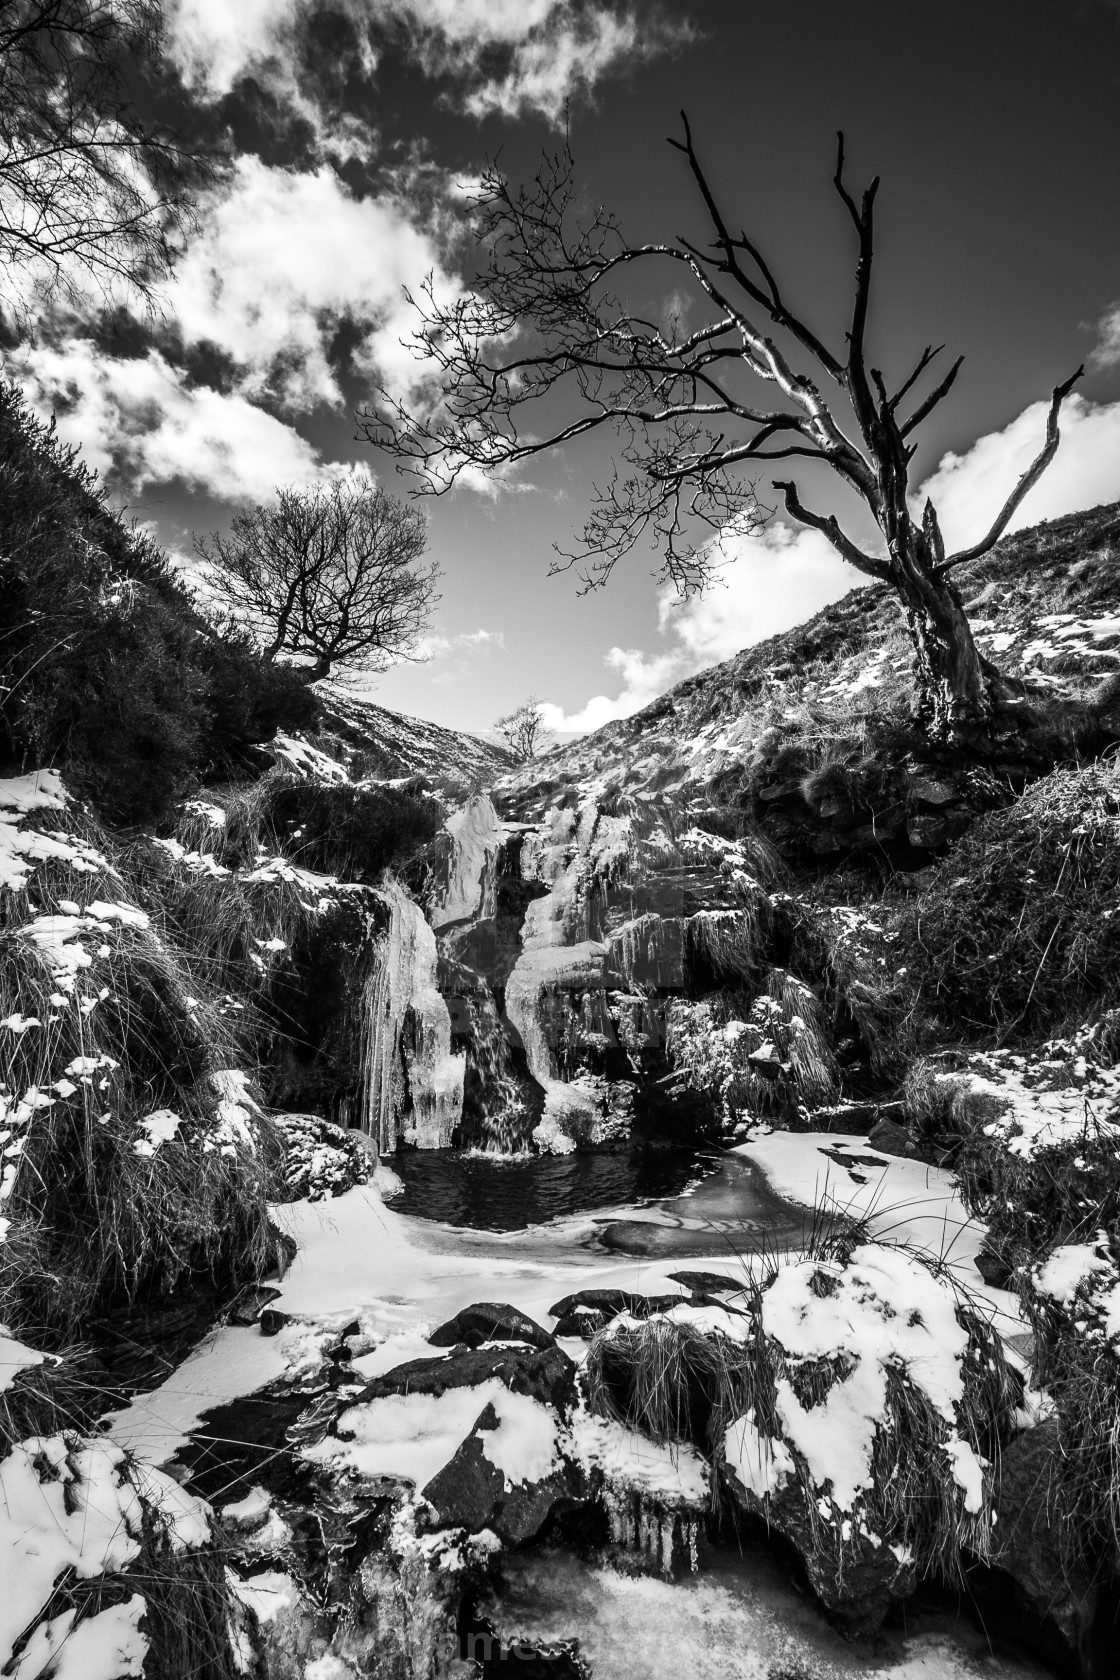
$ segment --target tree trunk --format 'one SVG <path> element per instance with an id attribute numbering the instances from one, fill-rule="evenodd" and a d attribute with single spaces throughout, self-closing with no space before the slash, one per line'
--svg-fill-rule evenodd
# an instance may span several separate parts
<path id="1" fill-rule="evenodd" d="M 924 535 L 912 529 L 912 542 L 896 550 L 892 568 L 906 611 L 908 627 L 917 652 L 919 716 L 931 739 L 940 743 L 966 742 L 974 747 L 992 736 L 997 727 L 1007 686 L 994 666 L 982 657 L 976 645 L 958 588 L 948 575 L 937 575 L 938 556 L 930 553 Z"/>
<path id="2" fill-rule="evenodd" d="M 332 668 L 332 660 L 324 656 L 320 656 L 313 665 L 300 667 L 296 667 L 300 679 L 305 685 L 309 685 L 328 676 Z"/>

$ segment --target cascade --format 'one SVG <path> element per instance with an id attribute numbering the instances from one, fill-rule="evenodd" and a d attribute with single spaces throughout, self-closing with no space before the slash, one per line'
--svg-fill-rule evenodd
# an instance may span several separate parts
<path id="1" fill-rule="evenodd" d="M 484 1151 L 502 1154 L 526 1152 L 532 1112 L 513 1068 L 508 1037 L 489 987 L 468 997 L 465 1004 L 470 1044 L 468 1058 L 478 1075 L 482 1093 L 481 1121 Z"/>
<path id="2" fill-rule="evenodd" d="M 375 1141 L 380 1153 L 392 1153 L 402 1141 L 424 1148 L 447 1148 L 462 1111 L 465 1056 L 451 1052 L 451 1017 L 436 984 L 437 950 L 435 935 L 420 909 L 397 882 L 389 880 L 380 891 L 390 910 L 390 925 L 379 946 L 363 1000 L 362 1088 L 364 1109 L 362 1127 Z"/>

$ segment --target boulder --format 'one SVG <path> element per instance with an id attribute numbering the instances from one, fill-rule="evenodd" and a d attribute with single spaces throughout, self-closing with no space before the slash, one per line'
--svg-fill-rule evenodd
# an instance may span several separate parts
<path id="1" fill-rule="evenodd" d="M 810 1587 L 830 1615 L 850 1638 L 864 1638 L 875 1634 L 895 1604 L 911 1596 L 917 1585 L 914 1564 L 899 1561 L 888 1544 L 853 1534 L 841 1545 L 842 1514 L 834 1509 L 827 1515 L 829 1501 L 812 1501 L 798 1480 L 792 1480 L 767 1496 L 760 1496 L 744 1485 L 723 1460 L 716 1462 L 721 1481 L 736 1505 L 748 1515 L 759 1518 L 791 1545 L 801 1559 Z"/>
<path id="2" fill-rule="evenodd" d="M 440 1527 L 461 1527 L 474 1534 L 488 1528 L 507 1545 L 517 1546 L 534 1539 L 557 1506 L 570 1506 L 585 1496 L 581 1474 L 567 1460 L 560 1460 L 545 1478 L 519 1481 L 506 1475 L 486 1454 L 486 1436 L 500 1425 L 494 1405 L 487 1405 L 470 1434 L 461 1444 L 452 1458 L 423 1489 L 423 1497 L 433 1507 Z"/>
<path id="3" fill-rule="evenodd" d="M 1017 1598 L 1046 1631 L 1056 1635 L 1064 1655 L 1075 1660 L 1084 1675 L 1101 1672 L 1094 1660 L 1095 1625 L 1100 1609 L 1101 1588 L 1065 1552 L 1061 1525 L 1055 1521 L 1053 1491 L 1056 1467 L 1062 1464 L 1057 1421 L 1051 1417 L 1015 1437 L 1001 1455 L 991 1563 L 1012 1578 Z"/>
<path id="4" fill-rule="evenodd" d="M 348 1397 L 348 1407 L 397 1394 L 427 1394 L 438 1396 L 450 1389 L 480 1385 L 495 1376 L 514 1393 L 527 1394 L 567 1418 L 576 1401 L 576 1366 L 564 1352 L 555 1345 L 542 1349 L 532 1349 L 501 1343 L 489 1343 L 474 1349 L 457 1350 L 449 1356 L 410 1361 L 372 1380 L 358 1393 Z"/>
<path id="5" fill-rule="evenodd" d="M 428 1340 L 435 1347 L 448 1347 L 461 1344 L 473 1350 L 488 1342 L 522 1342 L 539 1349 L 545 1349 L 555 1345 L 553 1336 L 525 1314 L 509 1304 L 484 1302 L 470 1305 L 433 1331 Z"/>
<path id="6" fill-rule="evenodd" d="M 549 1309 L 550 1316 L 561 1320 L 582 1309 L 592 1309 L 603 1313 L 609 1319 L 625 1312 L 636 1318 L 643 1318 L 666 1310 L 679 1303 L 680 1296 L 670 1295 L 652 1297 L 617 1288 L 580 1290 L 564 1297 Z"/>
<path id="7" fill-rule="evenodd" d="M 670 1279 L 695 1294 L 716 1295 L 740 1292 L 744 1282 L 729 1274 L 704 1271 L 685 1270 L 668 1274 Z"/>
<path id="8" fill-rule="evenodd" d="M 867 1137 L 868 1144 L 882 1153 L 891 1156 L 907 1158 L 916 1155 L 916 1149 L 907 1127 L 892 1119 L 882 1118 L 872 1127 Z"/>

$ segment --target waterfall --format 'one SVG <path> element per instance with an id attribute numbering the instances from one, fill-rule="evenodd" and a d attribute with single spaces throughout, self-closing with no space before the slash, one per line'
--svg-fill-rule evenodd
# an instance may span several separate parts
<path id="1" fill-rule="evenodd" d="M 419 907 L 395 881 L 388 881 L 380 891 L 391 912 L 389 930 L 381 938 L 363 1000 L 362 1080 L 364 1109 L 362 1129 L 375 1139 L 380 1153 L 393 1153 L 401 1141 L 428 1149 L 448 1147 L 462 1111 L 465 1056 L 451 1052 L 451 1017 L 436 981 L 437 955 L 436 937 Z"/>
<path id="2" fill-rule="evenodd" d="M 524 1090 L 514 1071 L 508 1037 L 489 987 L 484 987 L 476 994 L 468 997 L 465 1004 L 470 1046 L 467 1055 L 478 1076 L 481 1092 L 479 1121 L 482 1134 L 482 1147 L 488 1151 L 501 1154 L 523 1153 L 527 1150 L 529 1129 L 534 1116 Z"/>

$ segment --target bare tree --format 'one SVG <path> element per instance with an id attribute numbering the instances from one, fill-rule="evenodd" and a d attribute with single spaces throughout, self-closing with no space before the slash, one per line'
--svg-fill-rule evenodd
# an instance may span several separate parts
<path id="1" fill-rule="evenodd" d="M 172 139 L 140 118 L 127 86 L 141 65 L 157 61 L 162 46 L 162 15 L 158 0 L 0 0 L 0 297 L 20 316 L 33 298 L 60 294 L 71 300 L 90 288 L 111 299 L 128 292 L 151 303 L 156 286 L 172 265 L 174 236 L 190 213 L 189 179 L 202 165 Z"/>
<path id="2" fill-rule="evenodd" d="M 541 703 L 536 695 L 531 694 L 520 706 L 495 721 L 494 728 L 501 734 L 516 757 L 523 762 L 528 761 L 552 744 L 552 735 L 545 727 L 541 711 Z"/>
<path id="3" fill-rule="evenodd" d="M 253 628 L 267 657 L 293 656 L 301 660 L 306 682 L 318 681 L 340 667 L 372 674 L 399 660 L 412 658 L 436 599 L 437 566 L 418 566 L 426 545 L 426 515 L 379 488 L 354 478 L 308 489 L 279 489 L 275 502 L 234 517 L 229 534 L 196 539 L 195 548 L 205 563 L 208 588 L 233 622 Z"/>
<path id="4" fill-rule="evenodd" d="M 493 166 L 485 174 L 477 206 L 484 265 L 470 291 L 444 304 L 427 283 L 413 351 L 440 367 L 443 400 L 432 411 L 411 412 L 383 391 L 378 408 L 358 417 L 366 439 L 397 455 L 423 492 L 440 493 L 467 468 L 493 471 L 602 429 L 619 434 L 624 468 L 596 490 L 581 543 L 562 563 L 581 563 L 585 586 L 599 585 L 643 534 L 663 549 L 663 573 L 684 589 L 701 586 L 713 561 L 713 533 L 760 518 L 751 472 L 793 459 L 827 468 L 865 503 L 882 535 L 884 553 L 868 552 L 844 532 L 836 515 L 805 506 L 794 479 L 773 480 L 792 518 L 819 531 L 861 574 L 890 585 L 902 600 L 917 655 L 921 714 L 933 738 L 967 740 L 980 749 L 1023 726 L 1022 690 L 977 650 L 952 572 L 991 548 L 1057 451 L 1060 406 L 1082 370 L 1054 389 L 1040 451 L 981 540 L 948 556 L 933 505 L 916 521 L 907 502 L 915 433 L 955 384 L 961 359 L 918 401 L 917 386 L 940 351 L 928 347 L 893 391 L 867 357 L 877 179 L 857 202 L 845 183 L 842 135 L 833 182 L 856 236 L 854 301 L 843 350 L 837 354 L 790 308 L 765 255 L 717 200 L 683 114 L 683 139 L 669 142 L 684 155 L 711 230 L 711 242 L 626 243 L 613 214 L 578 218 L 570 151 L 548 158 L 532 185 L 515 191 Z M 688 300 L 680 318 L 661 322 L 631 299 L 672 291 Z"/>

